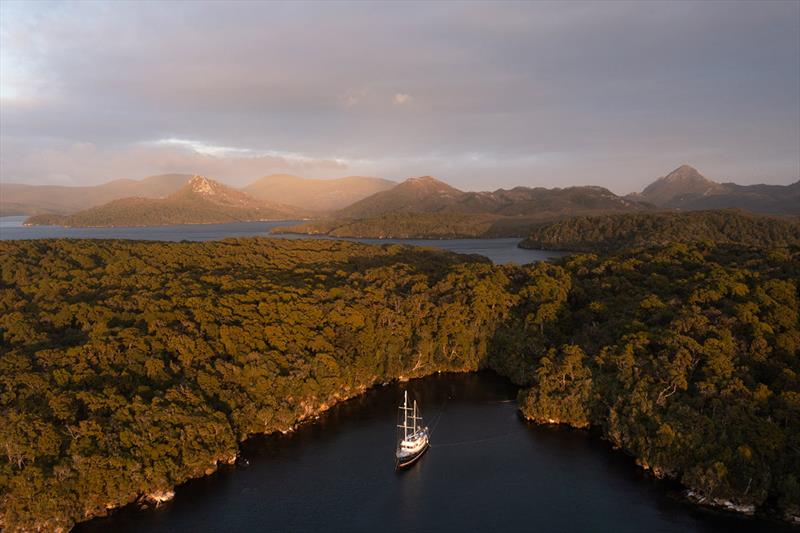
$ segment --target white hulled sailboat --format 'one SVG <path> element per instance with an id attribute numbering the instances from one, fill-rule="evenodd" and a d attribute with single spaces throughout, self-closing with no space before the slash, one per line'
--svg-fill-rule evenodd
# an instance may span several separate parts
<path id="1" fill-rule="evenodd" d="M 402 424 L 398 424 L 398 428 L 402 429 L 396 452 L 396 467 L 401 468 L 409 465 L 415 462 L 418 458 L 422 456 L 429 446 L 429 432 L 427 427 L 422 426 L 422 418 L 421 413 L 418 409 L 416 399 L 413 403 L 413 407 L 409 407 L 408 402 L 407 390 L 404 394 L 404 402 L 399 408 L 402 414 Z"/>

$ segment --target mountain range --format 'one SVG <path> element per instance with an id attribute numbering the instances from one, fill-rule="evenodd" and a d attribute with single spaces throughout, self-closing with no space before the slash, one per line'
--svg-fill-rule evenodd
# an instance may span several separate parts
<path id="1" fill-rule="evenodd" d="M 410 178 L 398 184 L 379 178 L 354 176 L 329 180 L 304 178 L 284 174 L 265 176 L 238 190 L 203 177 L 205 195 L 187 184 L 200 178 L 182 174 L 167 174 L 139 180 L 119 180 L 91 187 L 37 186 L 0 183 L 0 214 L 41 214 L 28 220 L 30 224 L 107 225 L 115 226 L 314 217 L 319 221 L 297 228 L 306 232 L 346 235 L 356 230 L 382 236 L 393 235 L 401 225 L 408 231 L 426 235 L 479 234 L 478 225 L 493 234 L 517 234 L 534 221 L 561 219 L 569 216 L 648 211 L 659 209 L 693 210 L 739 208 L 757 213 L 784 215 L 800 214 L 800 181 L 790 185 L 742 185 L 712 182 L 690 166 L 684 165 L 647 186 L 641 193 L 619 196 L 600 186 L 579 186 L 553 189 L 522 187 L 480 192 L 462 191 L 430 176 Z"/>
<path id="2" fill-rule="evenodd" d="M 120 199 L 70 215 L 34 215 L 26 221 L 26 225 L 95 226 L 100 227 L 123 226 L 141 226 L 200 223 L 220 223 L 241 221 L 274 220 L 297 218 L 300 214 L 297 208 L 277 203 L 258 200 L 247 194 L 202 176 L 194 176 L 175 192 L 165 198 L 145 198 L 137 197 Z"/>
<path id="3" fill-rule="evenodd" d="M 334 213 L 330 217 L 293 226 L 275 228 L 273 232 L 289 232 L 327 235 L 341 237 L 400 238 L 418 237 L 433 238 L 525 236 L 535 222 L 582 214 L 596 214 L 639 211 L 655 209 L 653 205 L 641 201 L 621 197 L 602 187 L 590 186 L 546 189 L 542 188 L 515 187 L 509 190 L 501 189 L 491 192 L 467 192 L 459 190 L 431 176 L 425 176 L 408 179 L 392 188 L 372 195 Z"/>
<path id="4" fill-rule="evenodd" d="M 365 198 L 333 214 L 339 218 L 367 218 L 395 213 L 441 213 L 464 214 L 491 214 L 503 216 L 522 216 L 553 217 L 588 211 L 621 211 L 647 209 L 652 207 L 641 202 L 617 196 L 606 188 L 591 186 L 546 189 L 542 188 L 515 187 L 509 190 L 501 189 L 491 192 L 464 192 L 430 176 L 407 179 L 391 189 Z"/>
<path id="5" fill-rule="evenodd" d="M 800 182 L 787 186 L 719 184 L 705 178 L 694 168 L 684 165 L 650 184 L 643 192 L 621 197 L 599 186 L 581 186 L 551 189 L 522 187 L 484 192 L 463 192 L 430 176 L 409 179 L 392 188 L 369 196 L 325 218 L 288 227 L 278 227 L 272 231 L 330 235 L 338 237 L 399 238 L 436 238 L 526 236 L 543 221 L 563 220 L 570 217 L 623 213 L 643 213 L 661 210 L 696 210 L 736 208 L 769 214 L 800 214 Z"/>
<path id="6" fill-rule="evenodd" d="M 148 177 L 141 180 L 122 179 L 95 186 L 74 186 L 32 185 L 0 182 L 0 216 L 48 214 L 72 214 L 116 200 L 128 198 L 164 198 L 177 191 L 191 178 L 192 174 L 166 174 Z M 274 203 L 290 205 L 305 213 L 324 213 L 340 209 L 370 195 L 394 187 L 395 182 L 379 178 L 355 176 L 333 179 L 311 179 L 282 174 L 263 177 L 240 189 L 256 199 Z"/>
<path id="7" fill-rule="evenodd" d="M 76 212 L 126 197 L 161 198 L 173 193 L 182 187 L 192 176 L 191 174 L 164 174 L 145 178 L 141 180 L 121 179 L 94 186 L 76 186 L 32 185 L 0 182 L 0 216 L 27 215 L 51 213 L 56 214 L 67 214 Z"/>

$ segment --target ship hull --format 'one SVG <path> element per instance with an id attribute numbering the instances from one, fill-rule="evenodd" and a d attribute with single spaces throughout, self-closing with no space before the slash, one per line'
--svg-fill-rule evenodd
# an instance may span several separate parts
<path id="1" fill-rule="evenodd" d="M 427 442 L 424 447 L 414 454 L 409 455 L 401 458 L 397 458 L 396 467 L 398 469 L 404 468 L 410 466 L 418 460 L 421 456 L 425 454 L 429 447 Z"/>

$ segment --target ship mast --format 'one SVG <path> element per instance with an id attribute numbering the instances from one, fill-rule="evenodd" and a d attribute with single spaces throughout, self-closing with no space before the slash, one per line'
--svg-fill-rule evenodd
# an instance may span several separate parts
<path id="1" fill-rule="evenodd" d="M 408 440 L 409 436 L 415 437 L 418 431 L 417 420 L 421 421 L 422 417 L 418 415 L 417 401 L 415 399 L 412 407 L 408 407 L 408 399 L 407 390 L 404 393 L 404 401 L 399 409 L 403 412 L 403 421 L 402 425 L 398 423 L 397 427 L 403 429 L 403 440 Z M 412 415 L 411 417 L 412 423 L 409 427 L 408 420 L 409 411 Z"/>
<path id="2" fill-rule="evenodd" d="M 413 411 L 413 435 L 416 435 L 417 431 L 416 420 L 417 422 L 417 404 L 416 400 L 414 400 Z"/>
<path id="3" fill-rule="evenodd" d="M 404 417 L 403 422 L 404 436 L 404 440 L 408 440 L 408 432 L 407 415 L 409 410 L 408 405 L 407 395 L 407 391 L 404 391 L 404 403 L 402 408 Z"/>

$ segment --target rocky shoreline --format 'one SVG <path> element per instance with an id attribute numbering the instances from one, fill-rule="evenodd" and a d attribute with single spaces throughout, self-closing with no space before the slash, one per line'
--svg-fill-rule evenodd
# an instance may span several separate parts
<path id="1" fill-rule="evenodd" d="M 602 439 L 612 444 L 613 448 L 621 451 L 634 459 L 636 466 L 652 474 L 658 480 L 669 480 L 677 483 L 684 488 L 683 495 L 687 500 L 697 505 L 746 516 L 761 516 L 765 518 L 780 520 L 795 525 L 800 525 L 800 514 L 778 514 L 759 508 L 754 504 L 737 502 L 731 499 L 715 498 L 704 495 L 699 492 L 680 483 L 677 473 L 658 466 L 649 465 L 623 448 L 616 445 L 601 435 Z M 532 423 L 540 425 L 563 426 L 580 430 L 586 430 L 590 428 L 586 426 L 578 426 L 562 421 L 551 418 L 540 421 L 525 414 L 521 405 L 520 414 L 526 420 Z"/>
<path id="2" fill-rule="evenodd" d="M 162 504 L 171 501 L 175 496 L 175 491 L 178 486 L 189 481 L 211 475 L 224 466 L 233 466 L 238 462 L 240 450 L 233 454 L 228 454 L 218 457 L 204 469 L 172 487 L 155 489 L 147 493 L 142 493 L 125 502 L 110 502 L 106 504 L 103 510 L 91 509 L 86 510 L 84 521 L 105 517 L 120 509 L 129 505 L 136 505 L 141 508 L 158 507 Z M 240 441 L 240 445 L 252 437 L 276 434 L 289 434 L 297 430 L 301 425 L 317 419 L 323 413 L 339 403 L 346 401 L 362 394 L 370 387 L 362 385 L 346 390 L 344 394 L 338 393 L 315 405 L 313 400 L 302 400 L 298 404 L 301 410 L 298 418 L 290 425 L 284 427 L 250 435 Z M 66 528 L 46 523 L 37 525 L 36 531 L 51 531 L 55 533 L 67 533 L 71 528 Z M 388 383 L 378 383 L 379 387 Z M 4 529 L 0 522 L 0 532 Z"/>
<path id="3" fill-rule="evenodd" d="M 240 444 L 253 437 L 269 435 L 278 433 L 286 435 L 295 432 L 301 425 L 312 422 L 325 412 L 339 403 L 352 399 L 366 392 L 369 388 L 387 385 L 392 382 L 381 382 L 375 381 L 371 386 L 362 385 L 348 389 L 342 394 L 337 393 L 322 401 L 315 404 L 315 399 L 303 400 L 298 403 L 300 410 L 299 417 L 291 425 L 257 434 L 253 434 L 242 440 Z M 792 524 L 800 525 L 800 515 L 777 515 L 760 510 L 754 504 L 743 504 L 732 500 L 708 497 L 686 486 L 683 493 L 687 500 L 697 505 L 746 516 L 763 516 L 767 518 L 779 519 Z M 146 494 L 141 494 L 135 500 L 116 505 L 110 504 L 106 507 L 106 513 L 87 516 L 87 520 L 104 516 L 130 504 L 137 504 L 141 507 L 155 507 L 174 499 L 176 486 L 168 489 L 159 489 Z M 202 472 L 183 482 L 213 474 L 222 466 L 234 466 L 239 458 L 238 450 L 236 454 L 221 456 Z M 676 474 L 655 466 L 648 465 L 632 455 L 636 465 L 644 470 L 651 472 L 656 479 L 668 479 L 679 483 Z M 536 421 L 526 415 L 520 404 L 519 412 L 526 421 L 542 425 L 561 425 L 576 429 L 588 429 L 550 418 L 544 421 Z M 402 382 L 426 376 L 398 376 L 395 381 Z M 55 529 L 56 533 L 62 533 L 66 530 Z"/>

